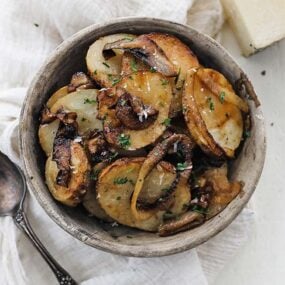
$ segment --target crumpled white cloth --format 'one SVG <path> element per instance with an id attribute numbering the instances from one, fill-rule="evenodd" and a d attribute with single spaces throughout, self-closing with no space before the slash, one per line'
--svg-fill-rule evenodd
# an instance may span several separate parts
<path id="1" fill-rule="evenodd" d="M 52 0 L 48 1 L 30 0 L 23 1 L 9 0 L 0 0 L 0 67 L 0 150 L 7 154 L 14 162 L 21 164 L 19 155 L 17 129 L 18 121 L 21 105 L 32 77 L 47 56 L 57 45 L 69 36 L 90 24 L 103 22 L 116 17 L 127 16 L 145 16 L 169 19 L 177 22 L 190 24 L 199 30 L 213 36 L 217 35 L 223 23 L 223 15 L 219 0 L 182 0 L 178 1 L 168 0 L 125 0 L 121 1 L 109 0 L 102 1 L 96 0 Z M 116 284 L 182 284 L 201 285 L 212 284 L 217 275 L 231 258 L 240 246 L 247 238 L 253 219 L 253 211 L 247 207 L 228 228 L 209 241 L 193 250 L 167 257 L 142 259 L 123 257 L 100 251 L 85 245 L 74 239 L 60 228 L 51 220 L 33 197 L 29 196 L 27 200 L 28 216 L 35 231 L 43 243 L 64 268 L 79 282 L 84 285 L 95 284 L 105 285 Z M 56 280 L 46 264 L 27 239 L 14 225 L 10 217 L 0 218 L 0 285 L 16 285 L 57 284 Z"/>

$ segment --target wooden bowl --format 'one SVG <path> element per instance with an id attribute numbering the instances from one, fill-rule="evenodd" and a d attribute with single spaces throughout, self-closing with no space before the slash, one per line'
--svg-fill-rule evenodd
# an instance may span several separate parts
<path id="1" fill-rule="evenodd" d="M 149 18 L 122 18 L 100 25 L 92 25 L 80 31 L 62 43 L 47 60 L 36 75 L 30 87 L 22 109 L 20 124 L 20 132 L 21 152 L 23 159 L 25 173 L 29 187 L 40 204 L 54 221 L 67 232 L 84 243 L 96 248 L 122 255 L 142 257 L 164 256 L 184 251 L 192 248 L 208 240 L 229 225 L 245 206 L 255 189 L 263 168 L 266 147 L 265 138 L 264 119 L 254 91 L 245 74 L 233 59 L 217 42 L 189 27 L 168 21 Z M 142 33 L 159 32 L 172 34 L 179 38 L 195 52 L 201 63 L 214 68 L 223 73 L 234 86 L 244 87 L 239 92 L 242 97 L 247 98 L 250 106 L 252 125 L 251 135 L 246 141 L 238 157 L 232 164 L 230 170 L 231 179 L 242 180 L 245 184 L 243 193 L 237 197 L 219 214 L 199 227 L 168 237 L 160 237 L 154 233 L 150 233 L 122 226 L 113 227 L 88 216 L 82 207 L 69 208 L 55 201 L 50 194 L 45 183 L 44 168 L 46 158 L 39 144 L 37 132 L 38 132 L 40 111 L 52 93 L 69 82 L 71 75 L 77 71 L 86 71 L 85 56 L 89 46 L 98 38 L 109 34 L 122 33 L 142 34 Z"/>

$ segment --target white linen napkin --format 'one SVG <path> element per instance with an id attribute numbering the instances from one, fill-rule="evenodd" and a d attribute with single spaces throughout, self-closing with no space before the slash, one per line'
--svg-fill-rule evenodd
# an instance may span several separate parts
<path id="1" fill-rule="evenodd" d="M 91 24 L 106 21 L 115 17 L 126 16 L 145 16 L 169 19 L 178 22 L 192 25 L 197 29 L 212 36 L 217 35 L 223 23 L 223 15 L 219 0 L 182 0 L 178 1 L 168 0 L 125 0 L 121 1 L 109 0 L 102 1 L 96 0 L 79 1 L 55 0 L 46 1 L 32 0 L 21 1 L 11 0 L 0 0 L 0 67 L 0 150 L 7 154 L 14 162 L 21 164 L 19 155 L 17 129 L 19 113 L 27 88 L 33 76 L 46 57 L 60 42 L 79 30 Z M 56 225 L 38 204 L 32 195 L 27 198 L 28 216 L 35 231 L 43 243 L 64 268 L 79 282 L 84 285 L 95 284 L 184 284 L 201 285 L 212 284 L 216 276 L 246 239 L 253 220 L 253 211 L 247 207 L 227 229 L 206 243 L 193 250 L 167 257 L 157 258 L 131 258 L 119 256 L 97 250 L 83 244 L 73 238 Z M 0 218 L 0 285 L 17 285 L 56 284 L 56 280 L 43 260 L 23 234 L 15 227 L 10 217 Z"/>

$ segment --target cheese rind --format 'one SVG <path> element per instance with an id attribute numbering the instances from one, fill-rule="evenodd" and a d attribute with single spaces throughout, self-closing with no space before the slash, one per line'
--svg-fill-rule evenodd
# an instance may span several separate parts
<path id="1" fill-rule="evenodd" d="M 283 0 L 222 0 L 223 7 L 230 23 L 236 35 L 242 50 L 243 55 L 248 56 L 260 50 L 285 37 L 285 1 Z"/>

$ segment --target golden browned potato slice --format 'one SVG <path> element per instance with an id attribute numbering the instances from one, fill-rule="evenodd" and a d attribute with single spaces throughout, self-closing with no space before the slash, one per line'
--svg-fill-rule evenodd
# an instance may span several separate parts
<path id="1" fill-rule="evenodd" d="M 102 130 L 102 122 L 96 118 L 97 116 L 97 95 L 98 91 L 95 89 L 89 89 L 87 90 L 79 90 L 75 92 L 70 93 L 67 95 L 59 99 L 51 108 L 51 112 L 55 113 L 62 108 L 66 112 L 76 112 L 77 116 L 78 128 L 80 134 L 81 134 L 87 131 L 95 129 Z"/>
<path id="2" fill-rule="evenodd" d="M 146 72 L 137 72 L 130 77 L 128 76 L 124 77 L 118 85 L 124 88 L 129 93 L 134 96 L 141 98 L 144 104 L 152 107 L 159 111 L 157 118 L 154 123 L 147 128 L 142 130 L 135 130 L 125 129 L 123 133 L 127 137 L 129 137 L 129 144 L 128 150 L 133 150 L 144 147 L 152 143 L 159 137 L 160 137 L 167 127 L 163 124 L 168 117 L 172 93 L 171 87 L 167 78 L 162 75 L 158 73 Z"/>
<path id="3" fill-rule="evenodd" d="M 56 120 L 48 124 L 46 124 L 40 125 L 38 133 L 40 145 L 48 157 L 49 156 L 52 154 L 53 150 L 53 144 L 59 124 L 59 120 Z"/>
<path id="4" fill-rule="evenodd" d="M 223 210 L 240 192 L 242 188 L 241 182 L 230 182 L 227 177 L 228 169 L 225 163 L 221 168 L 215 168 L 207 170 L 202 176 L 212 187 L 213 192 L 211 196 L 210 202 L 207 214 L 208 219 L 212 217 Z"/>
<path id="5" fill-rule="evenodd" d="M 164 52 L 170 61 L 175 67 L 178 74 L 178 77 L 175 79 L 171 79 L 171 83 L 173 88 L 173 99 L 171 105 L 170 113 L 170 117 L 174 117 L 176 114 L 182 110 L 182 91 L 187 71 L 193 68 L 199 67 L 199 63 L 197 58 L 187 45 L 183 43 L 177 38 L 171 35 L 158 33 L 152 33 L 147 35 L 147 37 L 154 41 Z"/>
<path id="6" fill-rule="evenodd" d="M 92 130 L 96 128 L 102 131 L 102 122 L 96 118 L 97 116 L 97 90 L 93 89 L 86 90 L 79 90 L 75 92 L 70 93 L 60 98 L 53 104 L 51 108 L 51 112 L 56 113 L 59 109 L 63 108 L 64 111 L 69 112 L 77 112 L 77 120 L 78 124 L 79 134 L 82 134 L 87 131 Z M 58 119 L 48 124 L 40 125 L 38 133 L 40 143 L 42 148 L 48 157 L 52 153 L 53 143 L 59 124 L 59 120 Z"/>
<path id="7" fill-rule="evenodd" d="M 226 95 L 222 93 L 218 95 L 201 82 L 199 75 L 198 77 L 195 71 L 189 73 L 186 81 L 182 99 L 184 116 L 189 130 L 195 140 L 205 152 L 220 157 L 225 154 L 229 157 L 234 157 L 235 151 L 239 145 L 242 138 L 243 130 L 243 121 L 241 111 L 236 105 L 225 100 Z"/>
<path id="8" fill-rule="evenodd" d="M 133 215 L 130 206 L 131 197 L 134 190 L 134 185 L 138 176 L 139 171 L 145 158 L 132 158 L 126 159 L 119 159 L 103 170 L 99 177 L 97 187 L 99 203 L 108 215 L 120 223 L 129 226 L 149 231 L 157 231 L 159 225 L 162 223 L 165 210 L 161 210 L 157 209 L 153 210 L 151 216 L 145 220 L 136 220 Z M 164 189 L 168 189 L 176 177 L 175 172 L 167 167 L 161 162 L 158 166 L 153 169 L 146 179 L 143 190 L 144 195 L 156 196 L 156 193 L 160 193 Z"/>
<path id="9" fill-rule="evenodd" d="M 113 56 L 108 59 L 105 58 L 103 54 L 103 49 L 106 44 L 114 42 L 123 39 L 128 39 L 132 40 L 136 36 L 128 34 L 115 34 L 103 37 L 102 37 L 95 41 L 89 48 L 86 57 L 86 61 L 87 67 L 91 77 L 100 85 L 104 87 L 110 87 L 118 81 L 120 77 L 122 56 L 124 51 L 116 49 L 112 49 L 116 56 Z"/>
<path id="10" fill-rule="evenodd" d="M 208 89 L 212 91 L 215 95 L 220 97 L 223 101 L 233 104 L 237 107 L 242 111 L 246 113 L 249 111 L 248 105 L 245 100 L 244 100 L 237 95 L 235 93 L 231 85 L 228 81 L 222 74 L 215 70 L 207 68 L 202 68 L 197 71 L 197 75 L 201 81 L 203 83 L 206 85 Z"/>
<path id="11" fill-rule="evenodd" d="M 122 62 L 121 75 L 123 76 L 131 74 L 135 72 L 141 71 L 145 71 L 149 70 L 149 67 L 144 63 L 140 60 L 138 59 L 130 53 L 125 51 L 122 57 Z"/>
<path id="12" fill-rule="evenodd" d="M 66 205 L 71 206 L 76 206 L 82 201 L 82 197 L 85 193 L 88 186 L 89 180 L 90 166 L 87 157 L 83 148 L 79 143 L 71 142 L 71 160 L 70 162 L 72 170 L 71 178 L 67 187 L 60 186 L 56 184 L 56 179 L 58 172 L 58 170 L 56 162 L 52 161 L 51 156 L 47 159 L 45 172 L 46 182 L 50 192 L 55 199 L 60 202 Z"/>
<path id="13" fill-rule="evenodd" d="M 112 222 L 113 220 L 108 216 L 99 203 L 97 196 L 97 192 L 95 184 L 97 179 L 100 172 L 103 168 L 107 167 L 108 163 L 106 162 L 103 162 L 99 163 L 94 166 L 90 175 L 91 179 L 90 186 L 87 190 L 87 191 L 83 199 L 82 203 L 85 208 L 90 214 L 91 215 L 96 217 L 100 219 L 101 220 L 108 222 Z"/>
<path id="14" fill-rule="evenodd" d="M 48 108 L 51 108 L 54 103 L 59 99 L 63 97 L 68 94 L 68 86 L 65 86 L 59 89 L 54 93 L 52 95 L 49 99 L 46 104 Z"/>

